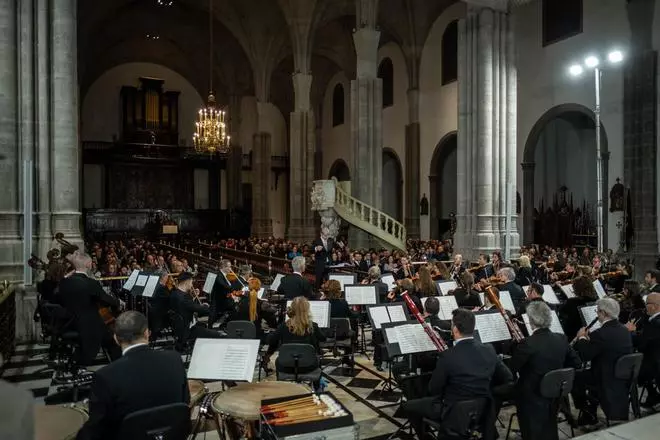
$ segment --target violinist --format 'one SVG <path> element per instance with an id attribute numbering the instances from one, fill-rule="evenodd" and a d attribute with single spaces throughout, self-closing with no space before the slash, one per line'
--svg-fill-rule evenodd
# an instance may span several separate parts
<path id="1" fill-rule="evenodd" d="M 660 293 L 660 283 L 659 285 L 660 277 L 660 270 L 651 269 L 647 271 L 645 275 L 644 282 L 648 288 L 646 293 Z"/>
<path id="2" fill-rule="evenodd" d="M 558 315 L 566 336 L 569 340 L 573 340 L 579 329 L 583 326 L 579 308 L 597 300 L 598 296 L 592 283 L 588 277 L 577 277 L 573 283 L 573 289 L 575 297 L 570 298 L 562 305 L 558 308 Z"/>
<path id="3" fill-rule="evenodd" d="M 292 300 L 299 296 L 303 296 L 309 300 L 313 299 L 313 291 L 312 286 L 308 280 L 302 275 L 305 273 L 306 265 L 305 257 L 295 257 L 291 263 L 293 270 L 293 274 L 288 274 L 282 279 L 277 291 L 277 293 L 284 295 L 287 300 Z"/>
<path id="4" fill-rule="evenodd" d="M 261 283 L 259 279 L 253 277 L 248 279 L 247 285 L 248 287 L 248 292 L 241 296 L 238 305 L 237 310 L 234 316 L 234 320 L 246 321 L 250 321 L 254 323 L 257 333 L 257 337 L 265 343 L 265 334 L 261 324 L 265 320 L 269 327 L 273 329 L 277 328 L 277 317 L 275 311 L 268 302 L 258 298 L 258 293 L 261 288 Z"/>
<path id="5" fill-rule="evenodd" d="M 627 265 L 623 262 L 618 262 L 615 267 L 615 271 L 600 274 L 600 278 L 608 285 L 613 288 L 614 292 L 622 292 L 624 284 L 626 280 L 630 279 L 629 271 Z"/>
<path id="6" fill-rule="evenodd" d="M 621 307 L 620 318 L 621 322 L 626 322 L 638 320 L 643 314 L 645 310 L 645 302 L 641 295 L 639 282 L 632 280 L 626 280 L 623 285 L 623 289 L 621 293 L 609 295 L 619 302 Z"/>
<path id="7" fill-rule="evenodd" d="M 459 307 L 468 308 L 472 308 L 481 306 L 481 302 L 479 292 L 473 289 L 475 282 L 474 275 L 469 272 L 464 272 L 461 278 L 460 287 L 450 292 L 455 298 Z"/>
<path id="8" fill-rule="evenodd" d="M 465 271 L 465 267 L 463 262 L 463 258 L 461 254 L 455 254 L 453 260 L 453 264 L 450 270 L 450 277 L 454 280 L 458 280 L 458 277 Z"/>
<path id="9" fill-rule="evenodd" d="M 424 297 L 437 296 L 438 291 L 431 277 L 428 267 L 423 266 L 419 268 L 417 275 L 417 279 L 415 279 L 414 283 L 419 297 Z"/>
<path id="10" fill-rule="evenodd" d="M 242 286 L 238 282 L 236 275 L 231 276 L 233 273 L 231 266 L 231 261 L 225 259 L 220 261 L 220 272 L 217 276 L 214 284 L 211 290 L 211 296 L 208 324 L 211 328 L 214 322 L 222 315 L 232 310 L 233 304 L 231 297 L 232 292 L 242 290 Z"/>
<path id="11" fill-rule="evenodd" d="M 525 293 L 521 286 L 515 283 L 516 274 L 514 269 L 510 267 L 506 267 L 501 269 L 498 273 L 504 284 L 497 288 L 501 291 L 507 291 L 509 292 L 516 311 L 520 310 L 526 298 Z"/>
<path id="12" fill-rule="evenodd" d="M 600 255 L 596 255 L 593 257 L 592 266 L 592 274 L 595 278 L 596 277 L 602 273 L 604 268 L 602 263 L 602 259 Z"/>
<path id="13" fill-rule="evenodd" d="M 490 263 L 490 259 L 489 255 L 485 254 L 480 254 L 478 258 L 478 264 L 477 268 L 471 269 L 469 270 L 474 274 L 474 278 L 476 282 L 489 277 L 495 274 L 493 267 Z"/>
<path id="14" fill-rule="evenodd" d="M 571 282 L 574 277 L 575 277 L 577 273 L 575 269 L 575 266 L 572 261 L 567 261 L 563 271 L 553 271 L 549 276 L 550 281 L 556 284 L 562 284 L 566 282 Z"/>
<path id="15" fill-rule="evenodd" d="M 400 280 L 408 278 L 411 279 L 414 275 L 414 269 L 406 257 L 401 257 L 400 260 L 401 266 L 396 275 L 396 279 Z"/>
<path id="16" fill-rule="evenodd" d="M 519 267 L 517 271 L 515 281 L 518 285 L 522 287 L 530 285 L 533 279 L 532 268 L 530 260 L 528 256 L 522 255 L 519 259 Z"/>
<path id="17" fill-rule="evenodd" d="M 494 272 L 490 274 L 491 276 L 498 272 L 503 266 L 503 262 L 502 258 L 501 253 L 498 249 L 492 253 L 491 259 L 491 263 L 493 271 Z"/>
<path id="18" fill-rule="evenodd" d="M 363 255 L 356 251 L 353 255 L 353 259 L 352 263 L 357 273 L 358 282 L 361 282 L 369 268 L 368 263 L 363 259 Z"/>
<path id="19" fill-rule="evenodd" d="M 159 282 L 149 303 L 149 311 L 148 315 L 151 340 L 156 340 L 164 327 L 168 319 L 167 313 L 169 308 L 170 298 L 170 290 L 168 287 L 168 282 L 171 278 L 167 272 L 160 270 L 154 274 L 159 276 Z"/>
<path id="20" fill-rule="evenodd" d="M 447 266 L 444 262 L 438 260 L 435 264 L 437 270 L 438 276 L 437 280 L 438 279 L 443 280 L 450 280 L 451 278 L 449 270 Z"/>
<path id="21" fill-rule="evenodd" d="M 368 269 L 367 278 L 363 279 L 362 284 L 372 284 L 376 285 L 376 289 L 380 302 L 386 302 L 388 294 L 388 285 L 381 281 L 381 272 L 379 266 L 373 266 Z"/>

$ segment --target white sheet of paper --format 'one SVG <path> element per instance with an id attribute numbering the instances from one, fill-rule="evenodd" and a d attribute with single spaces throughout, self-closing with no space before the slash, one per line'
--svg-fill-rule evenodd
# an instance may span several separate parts
<path id="1" fill-rule="evenodd" d="M 385 283 L 388 287 L 388 291 L 392 291 L 396 286 L 394 275 L 390 274 L 386 274 L 381 277 L 381 282 Z"/>
<path id="2" fill-rule="evenodd" d="M 152 275 L 148 277 L 148 280 L 143 291 L 142 296 L 150 298 L 154 296 L 153 295 L 155 291 L 155 289 L 158 284 L 160 277 L 157 275 Z"/>
<path id="3" fill-rule="evenodd" d="M 593 280 L 593 285 L 599 298 L 605 298 L 607 295 L 602 285 L 599 280 L 595 280 L 594 282 Z"/>
<path id="4" fill-rule="evenodd" d="M 511 340 L 511 336 L 509 330 L 503 317 L 500 313 L 487 313 L 483 314 L 479 314 L 475 315 L 475 327 L 479 332 L 479 336 L 482 343 L 489 343 L 507 340 Z"/>
<path id="5" fill-rule="evenodd" d="M 452 290 L 454 290 L 458 287 L 456 282 L 454 281 L 445 281 L 447 282 L 443 282 L 437 283 L 438 290 L 441 295 L 448 295 L 448 293 Z"/>
<path id="6" fill-rule="evenodd" d="M 572 284 L 568 284 L 566 285 L 561 285 L 560 287 L 563 292 L 566 296 L 568 298 L 572 298 L 576 296 L 574 292 L 573 286 Z"/>
<path id="7" fill-rule="evenodd" d="M 390 317 L 387 311 L 387 306 L 376 306 L 367 308 L 376 329 L 382 329 L 382 323 L 387 323 L 391 322 Z"/>
<path id="8" fill-rule="evenodd" d="M 329 274 L 328 278 L 330 279 L 328 280 L 334 280 L 332 279 L 339 281 L 342 291 L 346 290 L 344 289 L 345 285 L 352 284 L 356 283 L 356 279 L 354 275 L 336 274 Z"/>
<path id="9" fill-rule="evenodd" d="M 387 306 L 387 311 L 389 314 L 390 318 L 390 322 L 399 322 L 406 321 L 407 319 L 405 312 L 403 308 L 403 305 L 396 305 L 392 306 Z"/>
<path id="10" fill-rule="evenodd" d="M 414 324 L 406 324 L 394 327 L 397 341 L 401 352 L 403 354 L 417 353 L 437 350 L 435 346 L 421 324 L 416 323 Z"/>
<path id="11" fill-rule="evenodd" d="M 345 292 L 345 299 L 349 305 L 374 305 L 378 303 L 377 299 L 376 286 L 374 285 L 355 285 L 346 287 Z"/>
<path id="12" fill-rule="evenodd" d="M 313 322 L 317 323 L 320 328 L 329 328 L 330 312 L 330 301 L 309 301 L 310 305 L 310 309 L 312 316 Z"/>
<path id="13" fill-rule="evenodd" d="M 387 336 L 387 340 L 389 344 L 391 344 L 398 343 L 396 327 L 392 327 L 384 330 Z"/>
<path id="14" fill-rule="evenodd" d="M 515 307 L 512 301 L 509 291 L 501 291 L 499 292 L 500 296 L 499 299 L 504 309 L 509 311 L 515 315 L 516 313 Z"/>
<path id="15" fill-rule="evenodd" d="M 263 299 L 263 296 L 265 292 L 265 288 L 260 288 L 257 294 L 258 299 Z M 244 287 L 242 290 L 243 292 L 248 293 L 249 291 L 249 287 Z"/>
<path id="16" fill-rule="evenodd" d="M 252 340 L 244 339 L 208 339 L 198 338 L 195 343 L 187 376 L 191 379 L 222 380 L 228 380 L 252 382 L 260 342 L 257 338 Z"/>
<path id="17" fill-rule="evenodd" d="M 284 278 L 284 274 L 276 274 L 276 275 L 273 282 L 270 287 L 271 290 L 273 291 L 277 291 L 283 278 Z"/>
<path id="18" fill-rule="evenodd" d="M 585 326 L 589 325 L 593 320 L 597 318 L 597 307 L 594 303 L 594 305 L 585 306 L 580 308 L 580 312 L 585 322 Z M 597 320 L 596 323 L 590 328 L 589 332 L 593 332 L 601 327 L 601 323 Z"/>
<path id="19" fill-rule="evenodd" d="M 451 320 L 453 311 L 459 308 L 456 299 L 453 295 L 438 297 L 440 307 L 438 315 L 439 318 L 445 320 Z"/>
<path id="20" fill-rule="evenodd" d="M 485 293 L 483 292 L 478 292 L 479 294 L 480 300 L 482 305 L 485 305 Z"/>
<path id="21" fill-rule="evenodd" d="M 552 320 L 551 324 L 550 329 L 553 333 L 564 334 L 564 332 L 557 315 L 555 311 L 551 310 Z M 523 314 L 523 320 L 527 329 L 529 335 L 533 334 L 532 333 L 532 329 L 530 323 L 528 314 Z"/>
<path id="22" fill-rule="evenodd" d="M 205 282 L 203 286 L 202 291 L 208 294 L 212 292 L 213 287 L 217 278 L 217 274 L 209 272 L 206 277 Z"/>
<path id="23" fill-rule="evenodd" d="M 542 297 L 544 301 L 550 304 L 558 304 L 560 303 L 551 285 L 543 285 L 543 289 L 544 289 Z"/>
<path id="24" fill-rule="evenodd" d="M 139 275 L 135 283 L 135 286 L 142 287 L 144 287 L 146 284 L 148 280 L 148 276 L 146 275 Z"/>
<path id="25" fill-rule="evenodd" d="M 140 272 L 138 271 L 140 270 L 133 270 L 126 282 L 124 283 L 123 288 L 124 289 L 129 291 L 134 287 Z"/>

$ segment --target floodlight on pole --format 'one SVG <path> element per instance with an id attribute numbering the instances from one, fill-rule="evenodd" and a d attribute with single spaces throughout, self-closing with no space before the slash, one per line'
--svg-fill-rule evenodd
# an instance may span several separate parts
<path id="1" fill-rule="evenodd" d="M 584 63 L 588 68 L 596 68 L 600 63 L 599 58 L 593 55 L 589 55 L 591 56 L 586 57 Z"/>
<path id="2" fill-rule="evenodd" d="M 622 51 L 618 50 L 613 50 L 608 54 L 608 58 L 609 62 L 613 64 L 617 64 L 623 61 L 624 56 Z"/>
<path id="3" fill-rule="evenodd" d="M 584 72 L 584 68 L 580 65 L 578 64 L 574 64 L 569 67 L 569 74 L 572 76 L 576 77 L 580 76 Z"/>

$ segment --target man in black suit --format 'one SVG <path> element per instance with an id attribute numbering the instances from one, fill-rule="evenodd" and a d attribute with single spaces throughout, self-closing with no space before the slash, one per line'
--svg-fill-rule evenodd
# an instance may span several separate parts
<path id="1" fill-rule="evenodd" d="M 541 301 L 535 301 L 528 304 L 526 311 L 529 318 L 532 334 L 521 343 L 514 351 L 513 356 L 509 365 L 519 376 L 515 394 L 518 417 L 523 440 L 558 440 L 557 417 L 551 417 L 550 401 L 542 397 L 540 393 L 540 384 L 544 375 L 553 370 L 564 368 L 581 368 L 581 362 L 578 356 L 568 343 L 564 335 L 551 332 L 552 315 L 549 306 Z"/>
<path id="2" fill-rule="evenodd" d="M 402 408 L 409 418 L 420 439 L 424 438 L 422 423 L 423 417 L 442 422 L 444 428 L 451 428 L 458 415 L 452 412 L 453 406 L 460 401 L 484 398 L 486 403 L 491 400 L 491 387 L 513 382 L 513 375 L 497 355 L 492 346 L 482 344 L 474 340 L 475 317 L 472 312 L 464 309 L 458 309 L 453 312 L 451 331 L 454 339 L 454 346 L 440 354 L 429 385 L 429 397 L 411 400 L 403 404 Z"/>
<path id="3" fill-rule="evenodd" d="M 649 288 L 648 293 L 660 293 L 660 284 L 657 283 L 660 279 L 660 271 L 656 270 L 648 270 L 645 275 L 645 283 Z"/>
<path id="4" fill-rule="evenodd" d="M 167 283 L 169 275 L 166 271 L 157 271 L 153 274 L 159 276 L 159 282 L 155 289 L 154 293 L 149 302 L 149 312 L 148 316 L 149 322 L 149 327 L 152 340 L 158 339 L 161 331 L 165 326 L 168 320 L 167 313 L 169 309 L 170 297 L 170 292 L 167 287 Z"/>
<path id="5" fill-rule="evenodd" d="M 522 287 L 515 283 L 516 274 L 514 269 L 510 267 L 506 267 L 498 270 L 498 275 L 504 279 L 507 282 L 498 289 L 501 291 L 509 291 L 512 301 L 517 313 L 521 313 L 521 311 L 524 307 L 524 303 L 526 299 L 526 295 Z"/>
<path id="6" fill-rule="evenodd" d="M 651 293 L 646 298 L 646 313 L 650 317 L 639 332 L 635 322 L 630 322 L 626 324 L 627 329 L 633 334 L 633 343 L 637 350 L 644 355 L 643 361 L 639 376 L 639 383 L 647 388 L 648 393 L 647 398 L 641 405 L 646 408 L 652 408 L 656 405 L 660 404 L 660 394 L 657 389 L 660 385 L 660 293 Z"/>
<path id="7" fill-rule="evenodd" d="M 202 324 L 198 322 L 195 315 L 200 316 L 205 316 L 209 314 L 209 308 L 208 304 L 195 303 L 191 295 L 197 295 L 193 286 L 193 276 L 189 273 L 183 273 L 179 277 L 177 286 L 170 295 L 170 305 L 175 314 L 174 330 L 176 337 L 176 349 L 182 352 L 185 348 L 185 343 L 189 340 L 194 340 L 198 338 L 220 338 L 225 337 L 217 331 L 207 328 Z"/>
<path id="8" fill-rule="evenodd" d="M 631 335 L 623 324 L 619 323 L 618 318 L 620 310 L 619 302 L 611 298 L 601 298 L 596 303 L 598 320 L 602 326 L 589 334 L 585 326 L 579 330 L 574 348 L 584 362 L 591 361 L 591 369 L 577 373 L 572 394 L 575 406 L 582 411 L 577 424 L 584 425 L 592 425 L 597 423 L 596 412 L 599 402 L 606 416 L 611 420 L 627 420 L 629 403 L 627 381 L 616 379 L 614 375 L 615 365 L 617 361 L 621 356 L 632 353 L 633 348 Z"/>
<path id="9" fill-rule="evenodd" d="M 233 291 L 242 289 L 242 286 L 232 285 L 237 284 L 229 281 L 227 276 L 232 272 L 231 261 L 227 260 L 221 260 L 220 265 L 220 271 L 217 275 L 210 294 L 210 306 L 208 323 L 209 327 L 212 327 L 215 321 L 226 312 L 230 310 L 231 300 L 229 297 Z"/>
<path id="10" fill-rule="evenodd" d="M 115 339 L 121 346 L 123 354 L 121 358 L 96 372 L 89 402 L 89 418 L 77 435 L 77 440 L 116 440 L 124 417 L 136 411 L 179 402 L 189 404 L 190 398 L 185 369 L 180 356 L 177 352 L 166 350 L 151 350 L 148 345 L 149 337 L 147 318 L 138 312 L 130 311 L 124 313 L 117 318 L 115 325 Z"/>
<path id="11" fill-rule="evenodd" d="M 81 349 L 78 355 L 78 362 L 80 366 L 90 366 L 101 347 L 105 348 L 112 360 L 121 357 L 121 350 L 113 339 L 112 332 L 105 324 L 99 313 L 99 305 L 118 307 L 120 304 L 119 300 L 105 293 L 100 283 L 87 275 L 92 265 L 92 260 L 87 254 L 75 253 L 69 258 L 75 269 L 74 273 L 60 282 L 59 289 L 58 301 L 73 317 L 71 330 L 78 332 L 80 336 Z"/>
<path id="12" fill-rule="evenodd" d="M 316 288 L 319 289 L 327 277 L 326 265 L 330 260 L 334 244 L 334 240 L 322 231 L 319 238 L 315 239 L 312 244 L 315 256 L 315 268 Z"/>
<path id="13" fill-rule="evenodd" d="M 311 283 L 302 275 L 305 273 L 306 262 L 304 257 L 298 256 L 293 259 L 292 262 L 293 274 L 289 274 L 283 277 L 277 290 L 278 293 L 284 295 L 287 300 L 292 300 L 299 296 L 303 296 L 310 300 L 313 298 L 313 291 Z"/>
<path id="14" fill-rule="evenodd" d="M 361 283 L 364 278 L 366 278 L 369 267 L 368 263 L 363 259 L 363 255 L 358 252 L 353 253 L 353 266 L 356 271 L 358 271 L 357 276 L 357 281 Z"/>

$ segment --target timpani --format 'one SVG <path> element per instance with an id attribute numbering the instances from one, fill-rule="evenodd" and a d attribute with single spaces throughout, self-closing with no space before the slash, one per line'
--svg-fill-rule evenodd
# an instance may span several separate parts
<path id="1" fill-rule="evenodd" d="M 197 405 L 202 398 L 206 395 L 207 391 L 204 383 L 198 380 L 188 380 L 188 385 L 190 397 L 190 406 L 191 408 Z"/>
<path id="2" fill-rule="evenodd" d="M 35 406 L 35 440 L 71 440 L 75 439 L 78 432 L 88 419 L 88 414 L 86 410 L 80 407 L 74 405 L 60 406 L 41 406 Z"/>
<path id="3" fill-rule="evenodd" d="M 244 435 L 248 438 L 253 438 L 255 429 L 259 422 L 261 404 L 262 400 L 273 399 L 311 393 L 309 387 L 298 383 L 275 381 L 266 381 L 257 383 L 241 383 L 216 396 L 212 403 L 212 407 L 216 415 L 224 420 L 224 424 L 218 419 L 218 427 L 225 426 L 228 432 L 229 438 L 240 438 Z M 242 429 L 236 426 L 242 421 Z M 219 438 L 224 438 L 221 433 Z"/>

